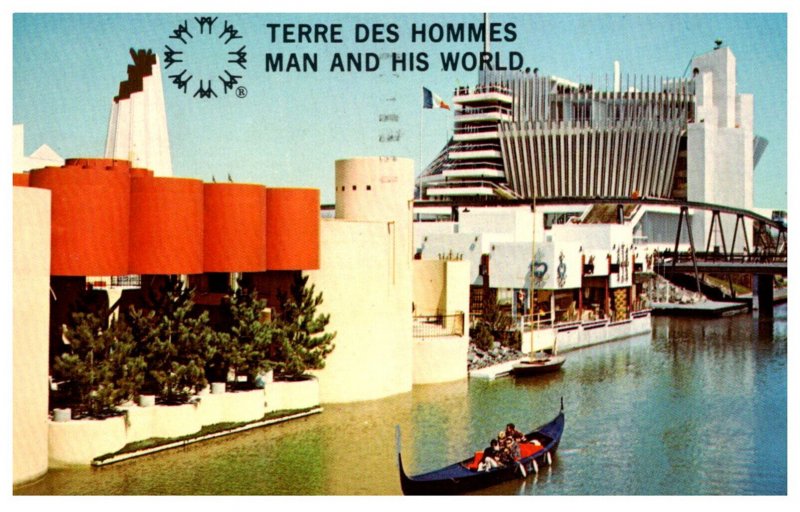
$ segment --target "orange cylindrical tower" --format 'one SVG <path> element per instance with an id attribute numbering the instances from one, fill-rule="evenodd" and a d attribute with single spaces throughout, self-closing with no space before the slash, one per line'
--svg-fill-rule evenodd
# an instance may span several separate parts
<path id="1" fill-rule="evenodd" d="M 203 272 L 203 182 L 197 179 L 140 177 L 131 179 L 129 270 L 135 274 L 195 274 Z"/>
<path id="2" fill-rule="evenodd" d="M 131 165 L 130 161 L 126 160 L 103 158 L 70 158 L 65 160 L 64 167 L 75 167 L 87 169 L 88 168 L 101 170 L 116 171 L 127 173 L 131 170 Z"/>
<path id="3" fill-rule="evenodd" d="M 319 270 L 320 193 L 318 189 L 286 188 L 266 188 L 266 270 Z"/>
<path id="4" fill-rule="evenodd" d="M 48 189 L 52 192 L 51 221 L 51 274 L 61 276 L 109 275 L 123 275 L 128 273 L 129 211 L 130 182 L 127 167 L 123 164 L 117 165 L 109 164 L 104 160 L 75 159 L 68 160 L 64 167 L 48 167 L 30 172 L 30 186 Z"/>
<path id="5" fill-rule="evenodd" d="M 265 269 L 266 252 L 265 243 L 266 222 L 265 203 L 265 187 L 261 185 L 230 183 L 205 183 L 204 188 L 204 271 L 209 272 L 259 272 Z"/>
<path id="6" fill-rule="evenodd" d="M 13 173 L 13 186 L 29 187 L 29 179 L 30 175 L 27 173 Z"/>

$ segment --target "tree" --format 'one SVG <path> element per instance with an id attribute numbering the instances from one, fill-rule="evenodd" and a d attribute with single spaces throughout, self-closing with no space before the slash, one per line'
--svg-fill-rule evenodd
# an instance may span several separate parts
<path id="1" fill-rule="evenodd" d="M 323 302 L 322 293 L 316 294 L 314 285 L 307 286 L 308 277 L 297 273 L 288 294 L 281 290 L 278 293 L 281 309 L 275 320 L 275 331 L 270 348 L 270 359 L 274 361 L 277 376 L 287 379 L 300 378 L 307 370 L 324 368 L 326 357 L 336 348 L 332 341 L 337 333 L 323 333 L 329 321 L 329 315 L 316 314 L 317 307 Z"/>
<path id="2" fill-rule="evenodd" d="M 477 321 L 470 331 L 470 336 L 477 347 L 483 350 L 488 350 L 494 341 L 507 342 L 509 338 L 509 331 L 512 325 L 512 321 L 509 315 L 502 310 L 496 302 L 487 302 L 483 314 Z"/>
<path id="3" fill-rule="evenodd" d="M 100 417 L 114 413 L 117 406 L 126 401 L 132 399 L 144 378 L 145 361 L 141 355 L 134 355 L 135 343 L 130 327 L 122 320 L 107 321 L 108 311 L 104 309 L 96 313 L 73 313 L 73 326 L 67 328 L 65 336 L 68 341 L 67 351 L 55 358 L 53 369 L 53 377 L 56 381 L 65 380 L 67 405 L 79 414 L 84 413 L 94 417 Z"/>
<path id="4" fill-rule="evenodd" d="M 193 290 L 183 288 L 183 283 L 173 275 L 162 288 L 151 292 L 143 308 L 130 307 L 130 321 L 134 337 L 137 341 L 137 353 L 144 358 L 147 368 L 142 392 L 157 394 L 164 403 L 180 403 L 207 385 L 205 370 L 207 360 L 213 356 L 217 333 L 209 326 L 208 312 L 203 312 L 199 315 L 193 315 Z"/>
<path id="5" fill-rule="evenodd" d="M 259 299 L 256 291 L 247 292 L 240 288 L 234 294 L 223 298 L 223 311 L 226 318 L 225 324 L 217 333 L 217 345 L 215 353 L 209 362 L 216 375 L 227 375 L 228 369 L 232 369 L 237 376 L 246 376 L 251 385 L 258 376 L 272 369 L 274 364 L 269 357 L 274 330 L 272 324 L 265 316 L 266 301 Z"/>

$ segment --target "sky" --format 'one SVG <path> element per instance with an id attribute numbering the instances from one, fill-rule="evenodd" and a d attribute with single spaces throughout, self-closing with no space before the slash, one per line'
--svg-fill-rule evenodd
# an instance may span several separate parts
<path id="1" fill-rule="evenodd" d="M 319 187 L 323 203 L 334 202 L 334 160 L 358 156 L 404 156 L 427 165 L 452 134 L 453 111 L 422 109 L 421 87 L 425 86 L 451 104 L 454 87 L 477 83 L 477 70 L 442 71 L 439 53 L 482 51 L 482 42 L 411 41 L 413 25 L 482 23 L 482 13 L 327 14 L 219 13 L 205 11 L 197 13 L 136 14 L 14 14 L 12 44 L 12 123 L 25 125 L 25 154 L 46 143 L 63 157 L 103 157 L 111 102 L 130 62 L 129 48 L 151 48 L 161 59 L 174 175 L 220 181 L 230 174 L 236 182 L 252 182 L 278 187 Z M 755 171 L 754 206 L 787 209 L 787 17 L 785 13 L 562 13 L 500 13 L 490 13 L 490 21 L 501 25 L 501 41 L 491 43 L 491 51 L 498 52 L 500 64 L 508 64 L 512 51 L 522 56 L 524 67 L 539 68 L 539 73 L 594 83 L 603 89 L 617 59 L 624 79 L 629 74 L 671 77 L 684 76 L 692 56 L 711 51 L 717 38 L 737 56 L 737 92 L 754 94 L 755 133 L 769 140 L 768 148 Z M 184 94 L 168 77 L 181 64 L 199 77 L 219 75 L 221 66 L 241 76 L 238 83 L 248 91 L 243 99 L 217 85 L 216 98 L 197 98 L 190 86 Z M 267 24 L 318 24 L 327 31 L 327 42 L 285 41 L 280 27 L 273 38 Z M 267 71 L 265 56 L 282 54 L 287 63 L 292 54 L 317 54 L 317 71 Z M 383 55 L 376 71 L 330 70 L 336 54 Z M 427 53 L 427 70 L 392 70 L 390 54 Z M 184 62 L 164 70 L 166 46 L 184 49 Z M 226 62 L 225 52 L 246 46 L 246 69 Z M 210 37 L 201 37 L 196 17 L 217 17 Z M 186 45 L 171 37 L 184 21 L 193 35 Z M 224 45 L 222 30 L 227 21 L 241 38 Z M 371 40 L 355 43 L 360 24 L 370 27 Z M 340 42 L 331 41 L 334 24 L 341 25 Z M 384 24 L 383 40 L 375 38 L 376 24 Z M 396 42 L 384 25 L 396 23 Z"/>

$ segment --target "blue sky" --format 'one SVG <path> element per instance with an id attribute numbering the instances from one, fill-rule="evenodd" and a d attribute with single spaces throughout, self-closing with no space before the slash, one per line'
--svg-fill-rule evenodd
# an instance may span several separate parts
<path id="1" fill-rule="evenodd" d="M 234 50 L 246 44 L 247 70 L 240 70 L 248 97 L 240 98 L 217 89 L 218 98 L 204 100 L 182 92 L 166 77 L 174 71 L 162 69 L 174 175 L 219 180 L 230 173 L 236 181 L 279 186 L 320 188 L 323 202 L 333 202 L 334 160 L 364 155 L 396 155 L 428 162 L 444 144 L 452 131 L 452 112 L 421 109 L 421 86 L 426 86 L 450 102 L 455 86 L 476 84 L 477 71 L 441 72 L 439 52 L 481 51 L 481 43 L 412 43 L 412 23 L 481 23 L 482 14 L 278 14 L 208 13 L 193 14 L 15 14 L 13 20 L 13 123 L 25 124 L 27 154 L 45 142 L 64 157 L 99 157 L 103 154 L 111 100 L 126 75 L 130 48 L 153 48 L 164 59 L 165 45 L 181 45 L 169 35 L 186 19 L 198 35 L 194 16 L 218 16 L 213 32 L 218 35 L 225 20 L 234 26 L 243 39 L 228 44 Z M 771 141 L 755 172 L 755 206 L 787 208 L 787 15 L 779 13 L 763 14 L 540 13 L 536 14 L 492 13 L 491 22 L 515 23 L 516 40 L 491 44 L 505 59 L 509 51 L 521 52 L 526 67 L 538 67 L 541 73 L 604 85 L 616 59 L 620 61 L 623 78 L 629 73 L 668 77 L 682 76 L 692 56 L 710 51 L 718 37 L 737 55 L 738 92 L 755 95 L 755 132 Z M 376 72 L 330 72 L 328 66 L 336 52 L 387 54 L 393 52 L 428 52 L 429 70 L 393 73 L 386 60 Z M 343 43 L 272 43 L 266 23 L 341 24 Z M 265 53 L 318 53 L 318 72 L 266 72 Z M 397 23 L 399 41 L 353 43 L 356 24 Z M 218 44 L 201 44 L 199 36 L 192 43 L 191 64 L 198 73 L 215 73 L 217 62 L 222 62 Z M 399 141 L 380 142 L 380 135 L 400 133 Z M 381 115 L 397 115 L 397 121 L 379 122 Z"/>

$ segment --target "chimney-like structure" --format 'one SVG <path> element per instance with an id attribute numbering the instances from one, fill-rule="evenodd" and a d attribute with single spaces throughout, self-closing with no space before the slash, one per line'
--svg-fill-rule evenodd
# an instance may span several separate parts
<path id="1" fill-rule="evenodd" d="M 172 167 L 159 57 L 150 50 L 138 50 L 130 49 L 133 64 L 128 66 L 128 78 L 120 83 L 118 95 L 113 99 L 109 121 L 105 158 L 131 161 L 132 167 L 151 169 L 155 176 L 172 176 Z"/>

